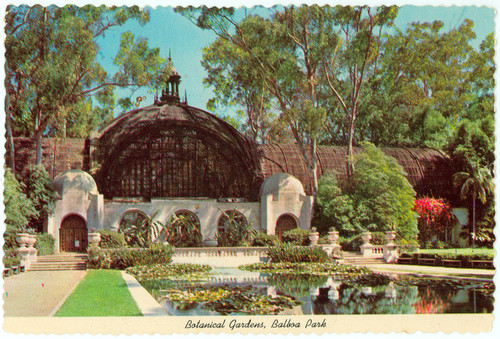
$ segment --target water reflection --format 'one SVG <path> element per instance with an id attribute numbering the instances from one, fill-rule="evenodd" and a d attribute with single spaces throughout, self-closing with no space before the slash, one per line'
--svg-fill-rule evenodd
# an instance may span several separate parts
<path id="1" fill-rule="evenodd" d="M 462 286 L 451 286 L 447 284 L 413 285 L 401 285 L 396 281 L 380 286 L 367 286 L 351 284 L 324 276 L 301 274 L 263 274 L 255 272 L 246 272 L 235 269 L 223 269 L 206 281 L 205 285 L 251 286 L 261 294 L 271 297 L 282 295 L 290 296 L 302 301 L 302 305 L 297 306 L 283 312 L 283 314 L 419 314 L 446 313 L 491 313 L 493 309 L 493 297 L 479 288 L 481 284 Z M 205 310 L 200 303 L 176 303 L 163 300 L 162 304 L 170 315 L 217 315 L 217 312 Z M 157 289 L 151 294 L 161 297 L 161 291 Z"/>

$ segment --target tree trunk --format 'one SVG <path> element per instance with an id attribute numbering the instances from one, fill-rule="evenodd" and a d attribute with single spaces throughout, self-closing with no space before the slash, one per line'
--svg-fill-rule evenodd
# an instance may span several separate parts
<path id="1" fill-rule="evenodd" d="M 40 165 L 42 162 L 42 133 L 40 129 L 38 127 L 35 132 L 36 153 L 35 161 L 35 165 Z"/>
<path id="2" fill-rule="evenodd" d="M 12 131 L 11 126 L 11 117 L 10 110 L 11 109 L 7 108 L 6 123 L 6 127 L 7 141 L 9 145 L 10 161 L 10 167 L 12 171 L 12 172 L 15 176 L 16 171 L 15 166 L 15 147 L 13 139 Z M 8 97 L 7 95 L 7 99 L 8 101 Z M 7 102 L 7 106 L 8 108 L 8 104 Z"/>
<path id="3" fill-rule="evenodd" d="M 475 238 L 476 236 L 475 231 L 476 233 L 475 221 L 476 217 L 475 219 L 475 196 L 473 196 L 473 226 L 473 230 L 472 235 L 473 233 L 472 240 L 472 247 L 475 248 Z"/>
<path id="4" fill-rule="evenodd" d="M 349 120 L 348 142 L 347 157 L 347 178 L 349 185 L 351 184 L 353 175 L 354 175 L 354 169 L 353 148 L 353 143 L 354 121 L 354 112 L 351 112 L 351 116 Z"/>
<path id="5" fill-rule="evenodd" d="M 313 189 L 312 193 L 313 197 L 313 205 L 315 201 L 318 189 L 317 168 L 317 158 L 316 154 L 317 144 L 316 138 L 314 138 L 310 141 L 312 141 L 311 154 L 311 167 L 310 172 L 312 176 L 313 182 Z"/>

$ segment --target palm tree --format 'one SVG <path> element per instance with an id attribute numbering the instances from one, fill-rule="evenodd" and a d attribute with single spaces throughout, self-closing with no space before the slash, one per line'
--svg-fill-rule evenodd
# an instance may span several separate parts
<path id="1" fill-rule="evenodd" d="M 453 179 L 453 183 L 455 187 L 460 187 L 460 195 L 461 199 L 465 199 L 469 196 L 471 196 L 473 201 L 473 216 L 472 220 L 473 224 L 473 235 L 472 239 L 473 243 L 473 249 L 475 246 L 475 207 L 476 199 L 480 200 L 483 205 L 486 202 L 488 193 L 493 192 L 494 188 L 494 184 L 489 169 L 479 166 L 478 161 L 474 164 L 470 161 L 467 171 L 454 174 Z"/>

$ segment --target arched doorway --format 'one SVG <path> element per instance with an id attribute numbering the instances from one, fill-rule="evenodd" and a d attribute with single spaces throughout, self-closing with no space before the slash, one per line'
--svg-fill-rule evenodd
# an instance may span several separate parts
<path id="1" fill-rule="evenodd" d="M 61 224 L 60 231 L 60 251 L 65 252 L 85 252 L 87 248 L 88 238 L 88 234 L 86 222 L 83 218 L 77 215 L 71 215 L 64 218 Z"/>
<path id="2" fill-rule="evenodd" d="M 293 215 L 289 214 L 284 214 L 279 217 L 276 223 L 275 234 L 281 241 L 282 235 L 283 233 L 289 230 L 296 228 L 298 228 L 298 222 L 296 218 Z"/>

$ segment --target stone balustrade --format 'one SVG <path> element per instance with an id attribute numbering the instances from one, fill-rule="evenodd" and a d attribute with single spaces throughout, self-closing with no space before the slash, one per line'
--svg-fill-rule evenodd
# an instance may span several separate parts
<path id="1" fill-rule="evenodd" d="M 360 247 L 360 251 L 364 257 L 379 258 L 383 258 L 387 263 L 391 263 L 396 261 L 398 257 L 398 246 L 393 242 L 396 237 L 396 231 L 387 231 L 385 236 L 387 243 L 383 245 L 374 245 L 370 244 L 371 236 L 371 232 L 364 232 L 362 235 L 363 243 Z"/>
<path id="2" fill-rule="evenodd" d="M 249 264 L 267 261 L 267 247 L 202 247 L 200 248 L 176 248 L 172 257 L 173 263 L 183 263 L 204 264 L 208 264 L 215 267 L 236 267 L 240 265 Z"/>
<path id="3" fill-rule="evenodd" d="M 382 258 L 384 253 L 384 245 L 374 245 L 371 250 L 371 257 L 378 258 Z"/>
<path id="4" fill-rule="evenodd" d="M 267 247 L 201 247 L 199 248 L 176 248 L 174 252 L 173 257 L 231 257 L 254 256 L 263 256 L 267 257 Z"/>

